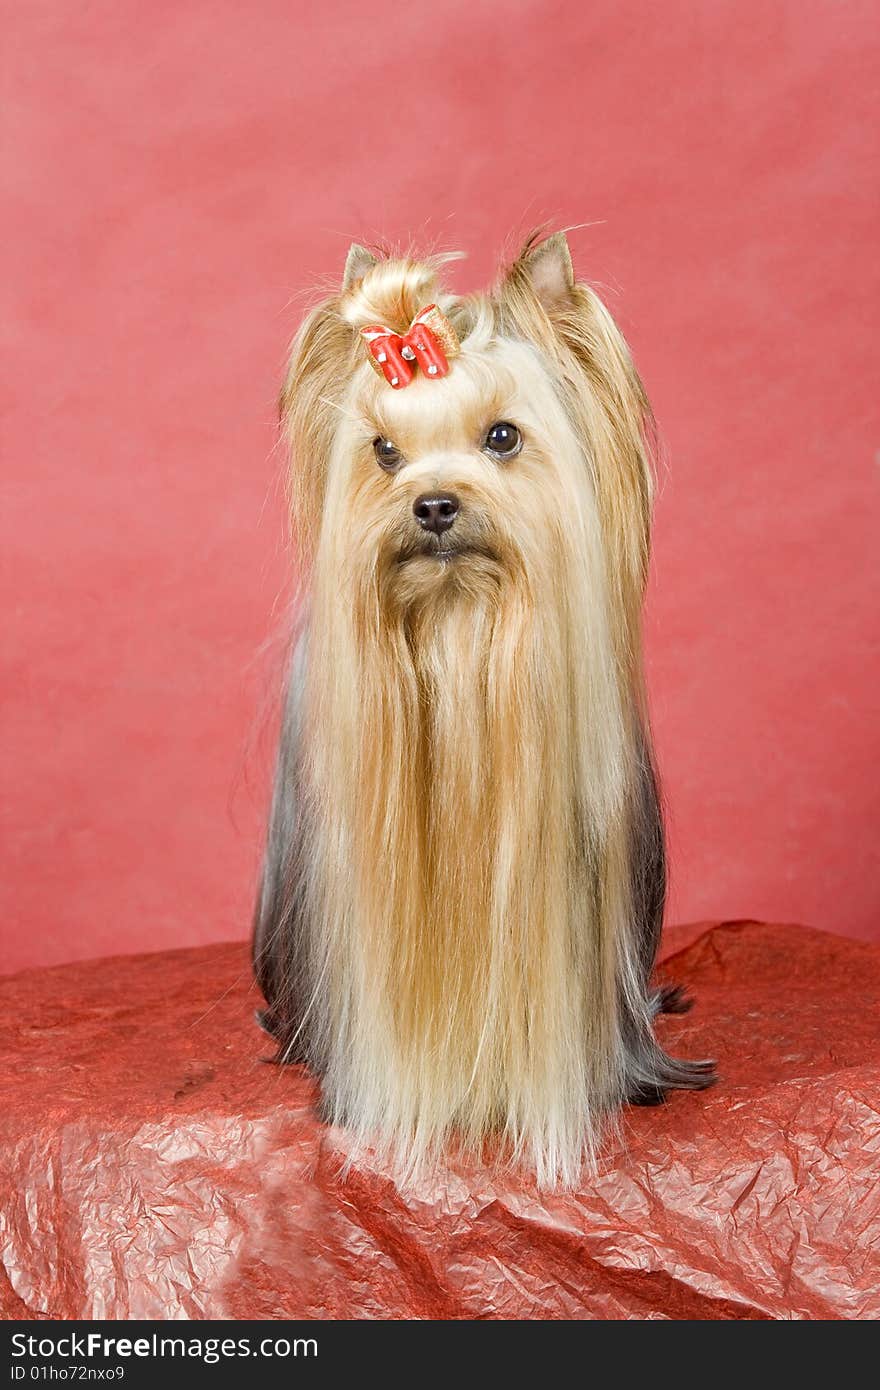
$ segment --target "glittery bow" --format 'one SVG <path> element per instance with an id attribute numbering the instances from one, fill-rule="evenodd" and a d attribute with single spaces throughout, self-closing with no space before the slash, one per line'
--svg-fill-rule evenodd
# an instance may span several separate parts
<path id="1" fill-rule="evenodd" d="M 449 358 L 459 352 L 460 346 L 455 330 L 437 305 L 433 304 L 420 311 L 403 336 L 382 325 L 370 325 L 360 330 L 366 345 L 371 365 L 395 389 L 401 389 L 411 383 L 417 366 L 429 377 L 440 378 L 449 372 Z"/>

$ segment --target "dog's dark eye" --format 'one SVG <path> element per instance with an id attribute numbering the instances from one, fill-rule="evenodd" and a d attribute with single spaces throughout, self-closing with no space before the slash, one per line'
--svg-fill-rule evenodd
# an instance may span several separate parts
<path id="1" fill-rule="evenodd" d="M 500 421 L 493 424 L 488 431 L 485 440 L 484 447 L 487 452 L 498 458 L 508 459 L 517 454 L 522 446 L 522 437 L 517 426 L 507 421 Z"/>
<path id="2" fill-rule="evenodd" d="M 380 466 L 387 471 L 394 471 L 401 461 L 402 455 L 399 449 L 389 440 L 383 437 L 377 437 L 373 442 L 373 447 L 376 459 Z"/>

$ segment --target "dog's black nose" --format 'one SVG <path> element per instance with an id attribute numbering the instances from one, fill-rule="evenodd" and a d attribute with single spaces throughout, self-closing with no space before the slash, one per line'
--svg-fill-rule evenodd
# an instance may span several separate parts
<path id="1" fill-rule="evenodd" d="M 447 530 L 452 526 L 459 511 L 459 499 L 452 493 L 421 494 L 413 504 L 413 512 L 419 524 L 423 529 L 435 532 L 438 536 Z"/>

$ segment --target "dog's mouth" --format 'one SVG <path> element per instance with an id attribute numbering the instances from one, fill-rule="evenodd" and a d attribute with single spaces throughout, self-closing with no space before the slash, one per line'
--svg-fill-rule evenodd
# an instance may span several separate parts
<path id="1" fill-rule="evenodd" d="M 496 560 L 494 552 L 484 545 L 471 542 L 454 542 L 445 537 L 426 541 L 422 544 L 409 544 L 402 547 L 398 555 L 398 563 L 402 565 L 419 560 L 435 561 L 443 567 L 468 558 L 479 557 L 490 560 Z"/>

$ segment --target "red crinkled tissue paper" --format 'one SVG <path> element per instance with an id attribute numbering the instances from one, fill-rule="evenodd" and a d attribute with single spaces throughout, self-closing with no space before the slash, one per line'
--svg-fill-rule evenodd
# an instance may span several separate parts
<path id="1" fill-rule="evenodd" d="M 832 1318 L 880 1316 L 880 1042 L 878 1036 L 880 948 L 799 927 L 736 922 L 670 933 L 660 976 L 682 982 L 697 998 L 693 1013 L 658 1024 L 666 1046 L 688 1057 L 717 1057 L 722 1080 L 705 1094 L 677 1094 L 662 1108 L 625 1111 L 621 1142 L 610 1147 L 601 1171 L 577 1193 L 540 1194 L 527 1179 L 451 1160 L 442 1173 L 401 1192 L 378 1160 L 363 1161 L 341 1176 L 341 1138 L 316 1118 L 314 1081 L 302 1070 L 265 1064 L 270 1048 L 252 1020 L 256 999 L 245 946 L 237 944 L 105 960 L 23 973 L 0 981 L 0 1309 L 7 1318 Z"/>

